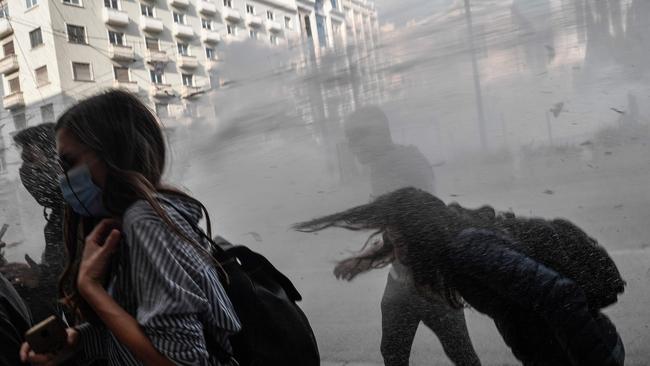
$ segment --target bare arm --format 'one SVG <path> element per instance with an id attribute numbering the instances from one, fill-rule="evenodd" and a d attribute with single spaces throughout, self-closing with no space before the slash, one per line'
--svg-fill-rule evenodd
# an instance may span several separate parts
<path id="1" fill-rule="evenodd" d="M 118 230 L 111 229 L 114 223 L 105 220 L 100 223 L 86 239 L 82 262 L 80 266 L 78 281 L 78 288 L 81 295 L 100 318 L 108 330 L 123 344 L 132 352 L 134 356 L 146 365 L 174 365 L 171 361 L 162 355 L 153 345 L 142 329 L 137 320 L 124 310 L 107 292 L 102 285 L 110 258 L 117 248 L 121 235 Z M 108 230 L 110 233 L 101 246 L 100 244 L 101 238 Z"/>
<path id="2" fill-rule="evenodd" d="M 100 318 L 108 330 L 123 344 L 133 353 L 133 355 L 145 365 L 173 365 L 175 364 L 165 357 L 155 348 L 138 323 L 135 319 L 116 303 L 114 299 L 108 294 L 104 288 L 99 285 L 91 283 L 83 286 L 79 288 L 82 295 Z"/>
<path id="3" fill-rule="evenodd" d="M 342 279 L 350 281 L 360 274 L 375 268 L 378 265 L 390 263 L 394 258 L 394 251 L 392 245 L 386 243 L 382 241 L 383 242 L 376 242 L 355 255 L 338 262 L 334 270 L 334 274 L 337 279 Z"/>

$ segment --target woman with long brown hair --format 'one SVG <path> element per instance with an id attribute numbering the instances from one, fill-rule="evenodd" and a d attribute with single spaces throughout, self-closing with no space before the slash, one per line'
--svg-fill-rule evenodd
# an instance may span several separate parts
<path id="1" fill-rule="evenodd" d="M 295 225 L 298 231 L 313 232 L 332 227 L 373 231 L 362 253 L 353 259 L 356 270 L 353 274 L 384 266 L 396 258 L 411 270 L 416 287 L 424 297 L 444 297 L 451 306 L 458 308 L 468 305 L 493 319 L 498 330 L 513 353 L 525 366 L 621 366 L 624 362 L 624 346 L 614 326 L 600 310 L 616 302 L 625 285 L 616 266 L 604 249 L 571 222 L 561 219 L 549 220 L 515 217 L 511 214 L 496 215 L 490 206 L 470 211 L 458 205 L 448 205 L 429 193 L 413 188 L 404 188 L 383 195 L 364 205 Z"/>
<path id="2" fill-rule="evenodd" d="M 239 331 L 240 325 L 234 310 L 220 282 L 219 264 L 210 256 L 209 243 L 195 230 L 204 210 L 200 202 L 185 193 L 165 185 L 162 180 L 166 159 L 166 146 L 161 126 L 150 110 L 133 95 L 115 89 L 86 99 L 73 106 L 59 118 L 55 127 L 58 153 L 64 173 L 59 180 L 67 204 L 65 222 L 65 241 L 68 254 L 67 266 L 60 281 L 60 293 L 66 304 L 73 308 L 78 317 L 76 325 L 68 329 L 68 348 L 74 349 L 80 359 L 104 358 L 111 365 L 225 365 L 228 361 L 213 353 L 227 354 L 232 350 L 227 336 Z M 35 354 L 26 342 L 21 349 L 21 359 L 35 364 L 55 364 L 55 355 Z M 209 352 L 216 348 L 223 352 Z"/>

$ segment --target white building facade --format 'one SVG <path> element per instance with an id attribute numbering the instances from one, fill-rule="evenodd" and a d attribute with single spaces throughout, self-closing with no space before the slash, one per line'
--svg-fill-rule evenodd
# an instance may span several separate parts
<path id="1" fill-rule="evenodd" d="M 25 0 L 1 0 L 0 5 L 0 70 L 2 77 L 2 111 L 0 115 L 0 130 L 4 146 L 15 131 L 44 122 L 51 122 L 76 100 L 110 87 L 124 88 L 138 95 L 150 105 L 164 123 L 179 125 L 188 124 L 198 119 L 213 117 L 214 109 L 199 110 L 197 103 L 205 92 L 221 86 L 218 70 L 220 49 L 230 42 L 255 39 L 272 47 L 290 47 L 301 45 L 317 58 L 324 50 L 341 48 L 351 42 L 376 42 L 377 30 L 376 10 L 368 0 Z"/>

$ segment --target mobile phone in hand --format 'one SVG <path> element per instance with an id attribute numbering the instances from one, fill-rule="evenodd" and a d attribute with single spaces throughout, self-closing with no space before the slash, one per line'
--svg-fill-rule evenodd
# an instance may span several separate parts
<path id="1" fill-rule="evenodd" d="M 35 353 L 40 354 L 50 353 L 54 354 L 64 348 L 67 342 L 67 336 L 66 327 L 62 320 L 56 316 L 52 315 L 29 329 L 25 334 L 25 339 Z"/>

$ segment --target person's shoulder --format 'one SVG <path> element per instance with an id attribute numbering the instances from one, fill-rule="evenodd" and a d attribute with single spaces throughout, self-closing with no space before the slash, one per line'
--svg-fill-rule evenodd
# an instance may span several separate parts
<path id="1" fill-rule="evenodd" d="M 148 201 L 143 199 L 139 199 L 126 209 L 126 210 L 123 216 L 122 224 L 124 228 L 128 229 L 132 227 L 136 224 L 145 222 L 153 220 L 153 221 L 157 221 L 161 220 L 154 209 Z"/>

